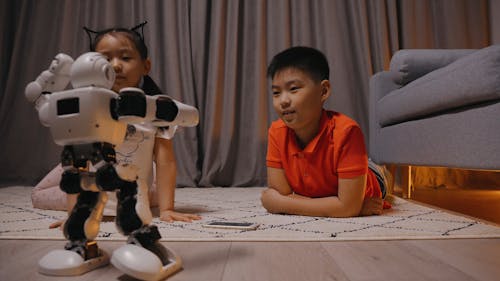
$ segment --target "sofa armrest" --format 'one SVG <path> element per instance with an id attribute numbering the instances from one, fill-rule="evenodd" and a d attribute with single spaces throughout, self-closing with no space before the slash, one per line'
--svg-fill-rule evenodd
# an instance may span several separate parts
<path id="1" fill-rule="evenodd" d="M 400 73 L 391 72 L 389 71 L 383 71 L 375 74 L 370 78 L 369 83 L 369 133 L 367 137 L 369 153 L 371 158 L 377 162 L 379 158 L 377 151 L 375 139 L 377 138 L 377 134 L 381 127 L 378 121 L 379 119 L 377 116 L 377 108 L 376 108 L 378 101 L 386 95 L 401 87 L 394 81 L 400 80 Z"/>
<path id="2" fill-rule="evenodd" d="M 402 79 L 400 73 L 393 72 L 389 71 L 383 71 L 376 73 L 370 78 L 369 83 L 369 89 L 370 95 L 369 99 L 374 102 L 374 104 L 384 97 L 386 95 L 397 89 L 401 88 L 398 82 Z"/>
<path id="3" fill-rule="evenodd" d="M 472 54 L 459 59 L 442 68 L 436 70 L 406 85 L 383 96 L 374 106 L 376 110 L 376 117 L 382 127 L 408 121 L 472 106 L 483 103 L 500 101 L 500 45 L 493 45 L 477 51 Z"/>
<path id="4" fill-rule="evenodd" d="M 473 49 L 404 49 L 396 52 L 393 56 L 390 63 L 390 71 L 400 73 L 400 80 L 396 81 L 399 85 L 403 86 L 421 77 L 430 72 L 448 65 L 458 59 L 477 51 Z"/>

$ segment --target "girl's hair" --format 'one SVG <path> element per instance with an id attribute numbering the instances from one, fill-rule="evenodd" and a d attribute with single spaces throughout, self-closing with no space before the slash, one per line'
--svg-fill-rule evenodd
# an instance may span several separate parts
<path id="1" fill-rule="evenodd" d="M 100 31 L 95 31 L 90 29 L 86 27 L 83 27 L 87 34 L 90 40 L 90 50 L 95 51 L 97 45 L 104 35 L 108 35 L 119 34 L 124 36 L 133 42 L 139 53 L 142 59 L 148 58 L 148 49 L 145 43 L 143 30 L 145 25 L 148 23 L 145 21 L 140 24 L 134 27 L 129 29 L 121 27 L 116 27 L 107 29 Z M 137 31 L 140 30 L 140 33 Z"/>
<path id="2" fill-rule="evenodd" d="M 319 50 L 309 47 L 297 46 L 286 49 L 274 56 L 267 70 L 267 76 L 272 79 L 277 72 L 287 68 L 296 68 L 301 70 L 308 74 L 316 81 L 329 80 L 329 69 L 328 62 L 324 54 Z"/>
<path id="3" fill-rule="evenodd" d="M 130 40 L 134 44 L 138 51 L 142 59 L 148 59 L 148 49 L 145 43 L 144 38 L 144 31 L 143 33 L 144 26 L 148 23 L 145 21 L 140 24 L 134 27 L 129 29 L 121 27 L 111 28 L 100 31 L 94 31 L 86 27 L 83 27 L 87 34 L 90 40 L 90 50 L 95 51 L 97 45 L 102 38 L 106 35 L 112 35 L 119 34 L 124 36 Z M 143 77 L 142 88 L 147 95 L 155 95 L 162 94 L 162 91 L 150 76 L 147 75 Z M 137 31 L 140 30 L 140 33 Z"/>

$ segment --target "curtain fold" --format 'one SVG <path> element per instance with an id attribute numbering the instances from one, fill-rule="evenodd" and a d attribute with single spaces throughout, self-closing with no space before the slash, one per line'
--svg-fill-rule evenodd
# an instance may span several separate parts
<path id="1" fill-rule="evenodd" d="M 267 0 L 174 0 L 160 1 L 108 0 L 104 1 L 20 0 L 0 2 L 0 22 L 4 31 L 0 36 L 0 186 L 16 184 L 33 185 L 58 163 L 61 148 L 53 143 L 49 129 L 40 125 L 36 111 L 24 97 L 24 87 L 46 68 L 57 53 L 63 52 L 75 57 L 88 50 L 89 41 L 81 26 L 97 30 L 115 26 L 131 27 L 145 20 L 149 21 L 144 31 L 152 62 L 151 76 L 167 94 L 200 109 L 200 124 L 194 128 L 182 128 L 173 140 L 178 166 L 177 186 L 266 186 L 266 171 L 265 162 L 268 126 L 277 117 L 273 110 L 266 68 L 273 55 L 291 46 L 304 45 L 315 47 L 325 53 L 330 63 L 333 94 L 326 104 L 327 108 L 343 112 L 359 122 L 368 143 L 368 81 L 372 74 L 388 67 L 390 58 L 395 51 L 405 48 L 480 48 L 491 44 L 491 31 L 500 10 L 490 11 L 491 2 L 486 0 L 435 0 L 377 0 Z"/>
<path id="2" fill-rule="evenodd" d="M 402 47 L 407 48 L 441 48 L 445 49 L 452 48 L 480 48 L 490 44 L 489 7 L 489 1 L 483 0 L 474 1 L 468 0 L 458 0 L 454 1 L 446 0 L 409 0 L 407 1 L 399 1 L 399 18 L 405 20 L 400 20 L 400 35 Z"/>

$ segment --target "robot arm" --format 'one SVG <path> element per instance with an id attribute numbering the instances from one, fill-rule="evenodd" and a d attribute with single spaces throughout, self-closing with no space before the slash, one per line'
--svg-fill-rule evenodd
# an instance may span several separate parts
<path id="1" fill-rule="evenodd" d="M 199 119 L 199 115 L 198 111 L 195 107 L 187 105 L 164 95 L 158 95 L 156 96 L 148 96 L 146 97 L 153 101 L 149 102 L 154 105 L 149 107 L 156 108 L 154 116 L 154 120 L 152 120 L 153 125 L 160 127 L 161 126 L 175 126 L 192 127 L 198 125 Z"/>
<path id="2" fill-rule="evenodd" d="M 199 121 L 199 114 L 196 108 L 182 103 L 164 95 L 147 96 L 141 89 L 135 88 L 123 88 L 120 92 L 117 104 L 116 112 L 119 117 L 119 120 L 129 123 L 151 122 L 155 126 L 159 127 L 168 126 L 175 126 L 192 127 L 197 125 Z"/>
<path id="3" fill-rule="evenodd" d="M 48 114 L 48 103 L 49 97 L 45 94 L 53 92 L 64 90 L 70 82 L 70 70 L 74 60 L 68 55 L 60 53 L 54 59 L 47 70 L 43 71 L 36 79 L 36 80 L 28 84 L 25 89 L 25 96 L 29 102 L 34 103 L 39 115 L 40 122 L 45 126 L 49 127 Z"/>
<path id="4" fill-rule="evenodd" d="M 64 90 L 69 83 L 70 79 L 70 70 L 73 63 L 73 59 L 69 56 L 60 52 L 54 59 L 51 63 L 48 69 L 42 72 L 36 79 L 36 80 L 28 84 L 25 89 L 25 95 L 28 101 L 35 103 L 38 107 L 39 99 L 42 95 L 41 94 Z"/>

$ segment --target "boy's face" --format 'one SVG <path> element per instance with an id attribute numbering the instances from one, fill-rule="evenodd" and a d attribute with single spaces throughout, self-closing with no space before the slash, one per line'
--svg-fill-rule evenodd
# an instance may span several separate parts
<path id="1" fill-rule="evenodd" d="M 112 90 L 116 92 L 125 87 L 138 87 L 140 81 L 143 76 L 148 74 L 151 66 L 149 59 L 142 59 L 137 49 L 131 41 L 127 37 L 119 35 L 108 35 L 103 36 L 96 46 L 96 51 L 106 56 L 116 72 L 116 78 Z"/>
<path id="2" fill-rule="evenodd" d="M 330 93 L 330 85 L 328 80 L 324 80 L 320 82 L 313 80 L 313 78 L 305 72 L 296 68 L 285 68 L 276 73 L 272 80 L 273 106 L 280 118 L 284 121 L 287 126 L 296 131 L 313 127 L 319 126 L 319 122 L 324 101 L 327 99 Z"/>

